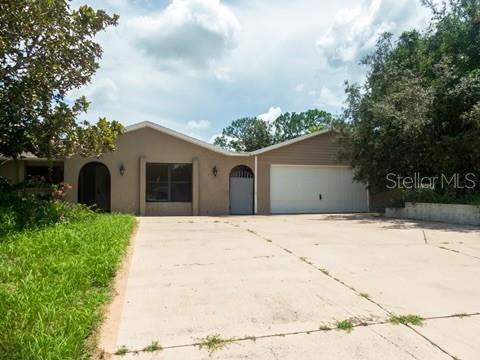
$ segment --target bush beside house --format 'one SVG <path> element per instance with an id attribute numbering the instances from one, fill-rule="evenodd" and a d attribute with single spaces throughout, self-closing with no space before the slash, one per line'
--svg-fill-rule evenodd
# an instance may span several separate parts
<path id="1" fill-rule="evenodd" d="M 87 359 L 95 347 L 95 332 L 102 318 L 102 306 L 110 297 L 110 285 L 129 240 L 135 221 L 133 216 L 126 214 L 104 214 L 93 211 L 82 205 L 67 203 L 60 199 L 63 188 L 54 187 L 53 196 L 39 196 L 31 193 L 25 185 L 12 185 L 1 179 L 0 205 L 0 359 Z"/>

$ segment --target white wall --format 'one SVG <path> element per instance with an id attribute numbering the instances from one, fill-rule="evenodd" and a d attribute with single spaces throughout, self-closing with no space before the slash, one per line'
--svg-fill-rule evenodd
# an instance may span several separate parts
<path id="1" fill-rule="evenodd" d="M 394 218 L 416 219 L 430 221 L 435 221 L 467 225 L 480 225 L 480 207 L 472 205 L 450 204 L 418 203 L 411 203 L 407 202 L 404 208 L 386 208 L 385 217 Z"/>

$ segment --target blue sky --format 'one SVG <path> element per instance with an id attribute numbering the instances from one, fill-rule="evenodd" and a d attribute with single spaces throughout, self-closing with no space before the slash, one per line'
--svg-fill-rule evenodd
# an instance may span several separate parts
<path id="1" fill-rule="evenodd" d="M 97 37 L 104 50 L 101 66 L 92 82 L 72 95 L 84 94 L 92 103 L 85 119 L 93 122 L 100 116 L 118 120 L 126 125 L 146 120 L 152 121 L 207 141 L 221 132 L 222 128 L 236 118 L 247 116 L 259 116 L 266 121 L 272 120 L 282 112 L 301 111 L 314 107 L 338 113 L 344 100 L 343 81 L 362 81 L 366 70 L 358 64 L 360 58 L 371 50 L 379 34 L 388 31 L 398 34 L 404 30 L 424 25 L 427 13 L 417 0 L 330 1 L 314 0 L 99 0 L 73 0 L 72 7 L 85 3 L 120 15 L 119 26 L 109 29 Z"/>

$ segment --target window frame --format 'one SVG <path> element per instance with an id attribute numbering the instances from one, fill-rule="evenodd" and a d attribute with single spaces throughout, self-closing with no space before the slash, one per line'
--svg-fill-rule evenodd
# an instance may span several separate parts
<path id="1" fill-rule="evenodd" d="M 147 162 L 145 165 L 145 203 L 191 203 L 193 200 L 193 163 L 175 163 L 153 162 Z M 167 166 L 167 199 L 163 200 L 150 200 L 148 197 L 148 184 L 149 184 L 147 171 L 150 165 L 160 165 Z M 190 195 L 188 199 L 183 201 L 172 200 L 172 184 L 190 184 Z M 172 171 L 173 167 L 180 165 L 186 165 L 190 167 L 190 181 L 172 181 Z M 156 183 L 159 184 L 165 181 L 160 181 Z"/>
<path id="2" fill-rule="evenodd" d="M 65 180 L 65 168 L 64 163 L 58 162 L 54 162 L 51 167 L 52 173 L 52 182 L 50 183 L 48 174 L 49 168 L 49 164 L 44 162 L 32 162 L 28 161 L 30 162 L 25 162 L 24 167 L 24 180 L 27 181 L 33 180 L 36 176 L 41 176 L 45 179 L 43 181 L 47 184 L 57 185 L 63 183 Z M 41 169 L 45 171 L 45 175 L 31 175 L 32 169 Z"/>

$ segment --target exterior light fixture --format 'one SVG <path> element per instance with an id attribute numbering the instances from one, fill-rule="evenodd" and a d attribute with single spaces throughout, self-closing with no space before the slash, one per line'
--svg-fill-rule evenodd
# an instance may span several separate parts
<path id="1" fill-rule="evenodd" d="M 218 173 L 218 170 L 216 166 L 215 165 L 212 169 L 212 174 L 216 177 Z"/>
<path id="2" fill-rule="evenodd" d="M 125 169 L 124 164 L 121 164 L 119 170 L 121 176 L 123 176 L 125 172 Z"/>

